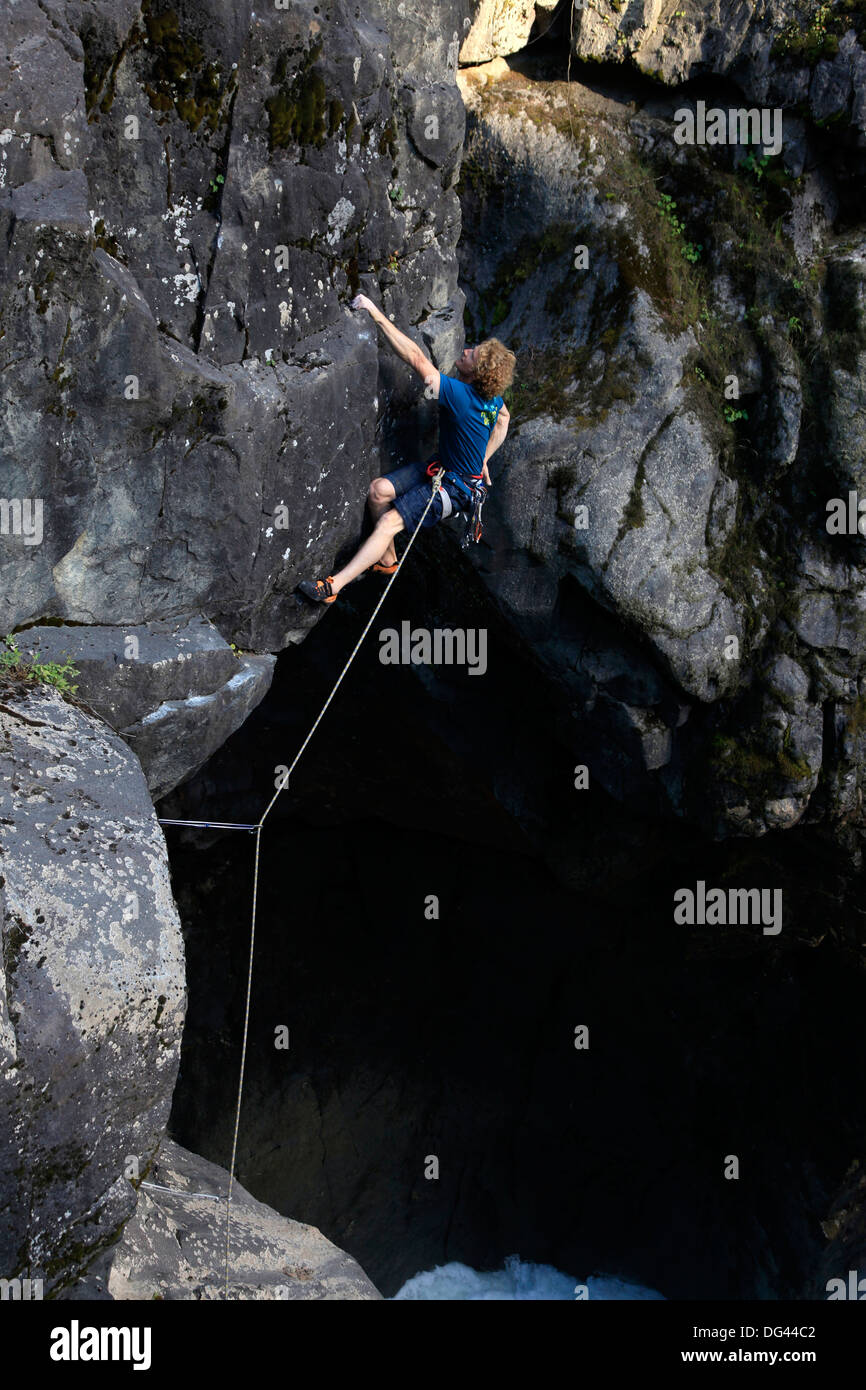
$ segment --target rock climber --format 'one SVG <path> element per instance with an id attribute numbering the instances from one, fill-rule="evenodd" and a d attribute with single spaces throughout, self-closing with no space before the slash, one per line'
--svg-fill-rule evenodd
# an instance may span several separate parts
<path id="1" fill-rule="evenodd" d="M 491 485 L 487 462 L 505 439 L 510 417 L 501 395 L 513 381 L 516 358 L 496 337 L 464 349 L 456 365 L 455 379 L 440 373 L 418 345 L 402 332 L 363 294 L 353 300 L 351 308 L 368 312 L 399 356 L 423 379 L 427 397 L 439 400 L 439 465 L 446 470 L 439 490 L 423 522 L 428 527 L 457 511 L 471 512 L 478 484 Z M 397 570 L 395 538 L 402 530 L 415 531 L 431 496 L 432 480 L 424 463 L 414 463 L 372 480 L 366 501 L 375 527 L 346 567 L 324 579 L 302 581 L 298 589 L 313 602 L 333 603 L 343 587 L 369 568 L 387 575 Z"/>

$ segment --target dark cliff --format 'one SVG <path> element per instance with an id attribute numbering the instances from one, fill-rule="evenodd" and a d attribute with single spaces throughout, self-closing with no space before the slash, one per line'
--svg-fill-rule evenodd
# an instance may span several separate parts
<path id="1" fill-rule="evenodd" d="M 250 1063 L 259 1117 L 241 1145 L 239 1173 L 254 1195 L 314 1222 L 359 1257 L 388 1293 L 425 1258 L 499 1259 L 512 1239 L 545 1260 L 629 1260 L 645 1163 L 632 1136 L 663 1120 L 654 1212 L 634 1239 L 663 1253 L 630 1271 L 686 1297 L 678 1249 L 692 1227 L 706 1233 L 698 1283 L 705 1294 L 809 1295 L 827 1228 L 850 1262 L 859 1217 L 826 1218 L 833 1194 L 864 1144 L 855 1018 L 863 991 L 862 877 L 866 540 L 828 526 L 828 506 L 866 491 L 866 35 L 862 4 L 831 3 L 820 30 L 783 0 L 762 9 L 687 1 L 662 23 L 651 6 L 563 8 L 438 0 L 419 15 L 390 0 L 261 7 L 210 0 L 24 0 L 5 16 L 0 111 L 0 449 L 3 499 L 40 499 L 40 541 L 5 523 L 0 543 L 0 624 L 28 659 L 74 662 L 83 710 L 10 686 L 2 750 L 14 803 L 2 826 L 6 1085 L 17 1178 L 0 1202 L 9 1272 L 50 1264 L 62 1286 L 105 1253 L 135 1204 L 124 1155 L 153 1160 L 182 1058 L 171 1132 L 210 1159 L 227 1163 L 237 1035 L 247 843 L 186 834 L 171 839 L 174 888 L 188 940 L 189 980 L 178 953 L 160 988 L 139 958 L 124 1028 L 145 1031 L 162 1062 L 160 1086 L 144 1095 L 120 1043 L 88 1123 L 99 1130 L 107 1096 L 122 1095 L 133 1136 L 75 1150 L 46 1142 L 44 1217 L 11 1218 L 42 1141 L 34 1087 L 59 1074 L 14 1025 L 27 989 L 60 1018 L 84 908 L 81 882 L 40 898 L 20 846 L 75 807 L 95 835 L 112 949 L 142 954 L 124 924 L 121 879 L 105 856 L 121 820 L 163 884 L 168 859 L 135 761 L 162 816 L 255 821 L 331 685 L 379 591 L 366 579 L 324 621 L 295 591 L 356 542 L 370 478 L 430 450 L 435 410 L 350 300 L 366 292 L 447 371 L 464 343 L 495 332 L 519 353 L 508 440 L 496 458 L 483 544 L 461 552 L 454 524 L 421 538 L 382 622 L 485 629 L 491 654 L 484 680 L 425 666 L 385 671 L 370 642 L 301 778 L 280 803 L 272 831 L 285 861 L 307 844 L 293 911 L 348 913 L 351 885 L 316 855 L 314 827 L 336 827 L 357 884 L 382 840 L 411 864 L 401 902 L 427 891 L 412 836 L 432 835 L 449 874 L 489 853 L 494 884 L 465 910 L 463 869 L 448 883 L 472 953 L 488 949 L 478 914 L 508 923 L 491 971 L 509 1005 L 534 900 L 548 907 L 527 989 L 533 1028 L 512 1057 L 528 1128 L 555 1177 L 537 1222 L 502 1193 L 539 1180 L 526 1148 L 504 1159 L 510 1102 L 494 1102 L 466 1058 L 502 1020 L 474 974 L 456 988 L 464 1010 L 447 1058 L 450 1089 L 418 1063 L 390 1078 L 413 1020 L 402 1004 L 356 1056 L 375 979 L 339 933 L 321 957 L 266 939 L 267 977 L 292 980 L 293 1007 L 319 1041 L 289 1080 L 264 1051 Z M 786 916 L 780 939 L 703 928 L 684 943 L 671 933 L 671 892 L 694 880 L 783 889 Z M 761 1181 L 724 1231 L 708 1176 L 663 1229 L 692 1168 L 732 1141 L 713 1117 L 717 1106 L 753 1146 Z M 545 1007 L 564 1029 L 585 974 L 623 1051 L 578 1085 L 555 1057 Z M 698 104 L 777 110 L 785 124 L 778 151 L 676 142 L 677 114 Z M 408 1176 L 423 1133 L 456 1124 L 462 1181 L 430 1212 Z M 395 997 L 418 987 L 422 1016 L 463 968 L 462 944 L 448 935 L 429 983 L 423 955 L 393 942 Z M 46 738 L 79 737 L 88 751 L 52 773 L 16 746 L 35 709 Z M 89 785 L 98 738 L 127 780 L 102 801 Z M 840 1000 L 848 1061 L 819 1097 Z M 657 1025 L 660 1077 L 625 1064 Z M 804 1086 L 814 1102 L 782 1152 L 775 1144 Z M 663 1025 L 633 1004 L 645 974 L 663 998 Z M 175 906 L 161 888 L 145 922 L 176 934 Z M 55 1221 L 61 1202 L 89 1232 L 73 1249 Z M 363 932 L 391 931 L 390 910 L 364 900 Z M 753 1065 L 779 1084 L 771 1118 L 763 1084 L 739 1085 Z M 104 1065 L 67 1035 L 83 1080 Z M 256 997 L 263 1018 L 281 1020 L 277 985 Z M 570 1229 L 558 1244 L 536 1235 L 561 1210 Z M 481 1115 L 500 1136 L 497 1162 L 473 1123 Z M 304 1136 L 289 1167 L 274 1131 Z M 276 920 L 286 891 L 279 877 L 263 891 Z M 384 1210 L 403 1234 L 399 1252 L 381 1236 Z M 46 932 L 56 994 L 42 988 Z M 99 955 L 100 913 L 80 949 Z M 678 1113 L 678 1086 L 690 1097 L 695 1127 Z M 349 1021 L 329 1035 L 329 999 Z M 576 1163 L 583 1197 L 565 1202 Z M 180 1054 L 184 983 L 191 1005 Z"/>

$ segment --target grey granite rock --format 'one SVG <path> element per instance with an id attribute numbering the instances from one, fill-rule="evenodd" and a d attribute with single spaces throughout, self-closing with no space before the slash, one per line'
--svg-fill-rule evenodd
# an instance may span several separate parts
<path id="1" fill-rule="evenodd" d="M 127 1224 L 114 1254 L 109 1290 L 115 1300 L 207 1300 L 223 1298 L 225 1262 L 225 1200 L 229 1177 L 225 1170 L 166 1139 L 139 1193 L 135 1214 Z M 235 1183 L 232 1194 L 230 1234 L 229 1293 L 231 1299 L 290 1300 L 378 1300 L 381 1296 L 357 1263 L 311 1226 L 283 1217 Z"/>
<path id="2" fill-rule="evenodd" d="M 17 639 L 21 652 L 48 662 L 71 660 L 77 672 L 76 694 L 111 725 L 135 751 L 143 767 L 154 799 L 159 799 L 192 774 L 239 727 L 269 689 L 275 663 L 275 656 L 237 656 L 211 623 L 199 616 L 124 627 L 48 626 L 29 629 Z"/>
<path id="3" fill-rule="evenodd" d="M 462 187 L 474 232 L 460 252 L 470 311 L 518 351 L 518 379 L 510 438 L 494 461 L 486 548 L 469 556 L 510 620 L 542 654 L 557 692 L 567 688 L 577 729 L 575 752 L 613 796 L 704 820 L 714 834 L 757 834 L 850 809 L 858 737 L 825 744 L 826 700 L 856 729 L 864 643 L 860 541 L 827 544 L 818 489 L 833 470 L 839 495 L 861 484 L 864 351 L 862 236 L 855 232 L 826 248 L 827 223 L 807 218 L 815 149 L 801 121 L 795 165 L 807 172 L 789 198 L 804 259 L 825 248 L 828 274 L 820 292 L 793 261 L 786 281 L 765 279 L 777 253 L 770 238 L 755 268 L 759 289 L 746 290 L 740 265 L 744 235 L 704 190 L 711 174 L 702 152 L 673 147 L 670 122 L 677 96 L 619 105 L 587 87 L 544 80 L 492 63 L 459 75 L 469 115 Z M 678 268 L 691 221 L 717 215 L 711 246 L 691 249 L 708 264 L 713 297 L 686 319 L 672 311 L 672 286 L 689 284 Z M 754 295 L 787 293 L 799 285 L 799 314 L 755 313 Z M 675 188 L 681 229 L 666 235 L 658 188 Z M 804 422 L 818 408 L 836 446 L 831 459 Z M 602 623 L 575 596 L 578 589 L 611 620 Z M 638 689 L 623 691 L 617 649 Z M 584 38 L 599 20 L 594 11 L 581 19 Z M 653 151 L 653 179 L 647 180 L 646 152 Z M 732 165 L 724 181 L 743 180 Z M 736 377 L 737 395 L 721 394 Z"/>
<path id="4" fill-rule="evenodd" d="M 866 130 L 866 110 L 863 99 L 866 56 L 854 28 L 862 30 L 862 17 L 839 9 L 805 13 L 796 0 L 773 0 L 759 7 L 732 0 L 706 7 L 700 0 L 682 0 L 675 11 L 665 11 L 652 0 L 624 6 L 617 0 L 598 0 L 575 10 L 574 51 L 578 57 L 636 64 L 642 71 L 671 86 L 710 74 L 736 81 L 750 103 L 792 108 L 806 101 L 816 122 L 842 115 L 862 135 Z"/>
<path id="5" fill-rule="evenodd" d="M 144 717 L 164 701 L 213 692 L 238 671 L 237 657 L 210 622 L 196 614 L 185 619 L 160 621 L 147 625 L 123 627 L 95 626 L 38 626 L 27 630 L 16 639 L 21 651 L 50 663 L 71 660 L 79 673 L 76 681 L 78 698 L 85 701 L 118 731 Z"/>
<path id="6" fill-rule="evenodd" d="M 69 704 L 50 688 L 3 683 L 0 699 L 0 763 L 2 795 L 0 907 L 2 943 L 0 1009 L 0 1264 L 5 1276 L 43 1277 L 46 1291 L 71 1286 L 109 1248 L 136 1204 L 125 1171 L 130 1163 L 145 1167 L 163 1134 L 177 1070 L 186 996 L 180 924 L 171 891 L 165 845 L 140 767 L 126 745 L 103 724 Z"/>
<path id="7" fill-rule="evenodd" d="M 276 657 L 268 655 L 241 657 L 238 670 L 216 691 L 205 694 L 195 694 L 185 699 L 165 701 L 137 722 L 122 729 L 122 736 L 138 756 L 146 772 L 149 787 L 155 801 L 159 800 L 202 766 L 242 723 L 264 696 L 271 683 Z"/>
<path id="8" fill-rule="evenodd" d="M 454 250 L 461 220 L 455 192 L 464 111 L 452 79 L 466 4 L 442 1 L 424 21 L 425 42 L 419 43 L 418 18 L 391 2 L 342 7 L 327 25 L 309 0 L 278 9 L 218 0 L 186 0 L 162 13 L 127 2 L 94 7 L 70 0 L 46 8 L 21 0 L 8 31 L 13 77 L 0 102 L 0 275 L 3 281 L 0 371 L 11 406 L 0 427 L 4 495 L 42 500 L 45 538 L 35 546 L 11 534 L 0 551 L 0 630 L 55 617 L 93 625 L 141 624 L 200 610 L 245 650 L 271 653 L 299 639 L 322 615 L 300 605 L 293 592 L 300 579 L 333 563 L 335 552 L 357 538 L 368 481 L 394 459 L 382 457 L 406 399 L 405 370 L 379 358 L 375 329 L 347 306 L 361 287 L 399 322 L 429 328 L 445 354 L 455 352 L 462 309 Z"/>

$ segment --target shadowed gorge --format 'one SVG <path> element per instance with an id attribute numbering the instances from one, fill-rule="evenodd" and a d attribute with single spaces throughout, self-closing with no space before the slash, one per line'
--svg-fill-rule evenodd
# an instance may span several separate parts
<path id="1" fill-rule="evenodd" d="M 430 689 L 423 668 L 382 666 L 373 642 L 357 660 L 340 703 L 331 708 L 263 836 L 259 938 L 239 1165 L 240 1181 L 271 1205 L 317 1226 L 356 1257 L 386 1296 L 417 1270 L 452 1260 L 495 1269 L 513 1252 L 581 1276 L 603 1269 L 679 1298 L 806 1298 L 823 1242 L 819 1226 L 843 1170 L 862 1139 L 863 985 L 850 944 L 862 929 L 859 878 L 820 833 L 801 831 L 767 837 L 752 846 L 714 844 L 669 825 L 662 839 L 599 792 L 578 818 L 567 756 L 545 723 L 545 683 L 492 638 L 483 719 L 475 721 L 477 679 L 441 667 Z M 234 1111 L 225 1080 L 238 1066 L 253 839 L 240 834 L 199 850 L 172 840 L 172 875 L 185 932 L 192 988 L 170 1131 L 181 1143 L 225 1163 Z M 298 745 L 372 598 L 369 581 L 357 586 L 351 611 L 337 613 L 280 663 L 269 697 L 202 774 L 171 799 L 170 813 L 252 816 L 270 770 Z M 672 912 L 674 890 L 694 883 L 697 864 L 707 883 L 784 884 L 785 927 L 775 940 L 754 927 L 677 927 Z M 430 587 L 425 553 L 383 610 L 382 627 L 431 616 L 447 623 L 456 602 L 441 577 Z M 447 742 L 467 723 L 473 730 L 473 759 L 457 764 Z M 718 1181 L 725 1153 L 740 1154 L 744 1177 L 726 1187 Z M 439 1182 L 423 1178 L 429 1154 L 441 1159 Z M 274 1047 L 279 1025 L 290 1026 L 289 1050 Z M 573 1046 L 579 1024 L 589 1027 L 589 1050 Z M 557 853 L 544 843 L 558 811 Z M 438 896 L 438 919 L 424 915 L 429 893 Z M 506 729 L 524 729 L 504 758 Z M 396 719 L 402 731 L 399 762 L 392 755 Z M 828 923 L 827 891 L 838 894 Z"/>

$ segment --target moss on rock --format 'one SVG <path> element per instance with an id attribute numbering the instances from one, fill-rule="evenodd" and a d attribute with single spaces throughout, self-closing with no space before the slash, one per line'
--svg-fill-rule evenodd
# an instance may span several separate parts
<path id="1" fill-rule="evenodd" d="M 222 83 L 219 61 L 207 61 L 203 49 L 194 38 L 182 32 L 177 14 L 172 9 L 154 13 L 153 0 L 144 0 L 142 11 L 146 36 L 145 43 L 151 59 L 150 69 L 145 82 L 145 91 L 152 108 L 166 114 L 173 108 L 193 133 L 203 125 L 213 133 L 224 119 L 223 105 L 229 83 Z"/>
<path id="2" fill-rule="evenodd" d="M 292 145 L 319 148 L 337 132 L 344 119 L 344 107 L 335 97 L 329 103 L 325 81 L 315 65 L 322 54 L 323 43 L 320 39 L 307 51 L 297 72 L 289 79 L 287 72 L 288 63 L 285 55 L 280 61 L 275 72 L 273 81 L 278 90 L 266 102 L 269 120 L 269 149 L 284 148 Z"/>
<path id="3" fill-rule="evenodd" d="M 717 779 L 728 782 L 744 793 L 750 801 L 759 801 L 778 794 L 781 784 L 797 784 L 812 778 L 812 770 L 806 760 L 794 758 L 784 746 L 771 751 L 757 743 L 754 738 L 741 741 L 725 734 L 715 734 L 710 745 L 710 765 Z"/>

